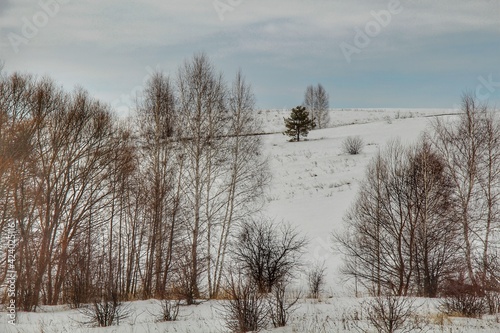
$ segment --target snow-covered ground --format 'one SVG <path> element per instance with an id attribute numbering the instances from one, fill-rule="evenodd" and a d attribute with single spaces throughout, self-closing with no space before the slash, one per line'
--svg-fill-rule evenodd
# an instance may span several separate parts
<path id="1" fill-rule="evenodd" d="M 380 148 L 384 147 L 389 140 L 398 139 L 407 144 L 414 143 L 425 130 L 431 128 L 433 115 L 451 114 L 457 112 L 449 109 L 370 109 L 366 110 L 334 110 L 330 112 L 331 123 L 336 127 L 311 131 L 306 141 L 290 143 L 285 136 L 277 134 L 265 137 L 265 146 L 270 159 L 273 179 L 267 198 L 266 214 L 277 220 L 283 220 L 291 223 L 307 235 L 310 242 L 308 252 L 304 259 L 310 265 L 326 262 L 328 278 L 327 290 L 331 296 L 353 296 L 351 290 L 341 283 L 338 273 L 341 257 L 332 250 L 331 233 L 341 228 L 343 218 L 355 197 L 360 179 L 364 178 L 366 166 Z M 342 152 L 342 143 L 347 136 L 360 136 L 366 145 L 360 155 L 350 155 Z M 279 130 L 286 112 L 280 110 L 275 112 L 280 114 L 281 123 L 277 123 L 274 128 Z M 273 119 L 269 110 L 267 118 Z"/>
<path id="2" fill-rule="evenodd" d="M 167 322 L 155 322 L 156 314 L 160 311 L 156 300 L 148 300 L 126 303 L 132 313 L 130 317 L 122 321 L 119 326 L 114 326 L 103 328 L 91 328 L 80 323 L 83 319 L 80 313 L 76 310 L 71 310 L 63 306 L 53 307 L 42 307 L 38 313 L 21 314 L 17 326 L 0 324 L 0 332 L 5 333 L 131 333 L 217 333 L 226 332 L 222 315 L 223 309 L 219 301 L 207 301 L 198 305 L 182 306 L 177 321 Z M 355 319 L 364 316 L 363 304 L 367 299 L 348 297 L 334 297 L 318 300 L 306 299 L 300 300 L 286 327 L 268 331 L 278 333 L 322 333 L 359 332 L 358 327 L 366 327 L 367 321 Z M 482 319 L 452 318 L 439 315 L 435 302 L 428 300 L 415 300 L 415 306 L 421 323 L 426 325 L 424 332 L 433 333 L 443 332 L 464 333 L 500 333 L 499 317 L 487 316 Z"/>
<path id="3" fill-rule="evenodd" d="M 411 118 L 416 118 L 437 115 L 457 113 L 457 109 L 413 109 L 407 108 L 367 109 L 343 108 L 341 109 L 331 109 L 329 113 L 330 117 L 330 126 L 334 127 L 353 124 L 358 124 L 371 123 L 381 121 L 385 121 L 389 122 L 393 120 Z M 283 118 L 289 116 L 291 110 L 285 109 L 260 110 L 259 112 L 264 122 L 264 130 L 267 132 L 280 132 L 284 130 L 284 125 Z"/>
<path id="4" fill-rule="evenodd" d="M 119 326 L 113 326 L 105 328 L 93 328 L 79 323 L 84 320 L 78 310 L 71 310 L 63 306 L 53 307 L 41 307 L 38 313 L 21 314 L 15 327 L 4 323 L 0 323 L 0 332 L 5 333 L 124 333 L 217 333 L 227 332 L 224 325 L 222 301 L 209 301 L 193 306 L 181 306 L 178 320 L 171 322 L 156 322 L 156 316 L 160 310 L 156 300 L 148 300 L 126 303 L 131 313 L 130 317 L 122 321 Z M 366 319 L 366 309 L 363 304 L 371 299 L 347 297 L 334 297 L 318 300 L 306 299 L 300 300 L 286 327 L 268 331 L 278 333 L 333 333 L 360 332 L 358 328 L 365 328 L 368 323 Z M 440 315 L 436 301 L 421 299 L 415 299 L 414 304 L 418 314 L 418 322 L 427 328 L 422 332 L 435 333 L 441 332 L 466 333 L 500 333 L 500 316 L 486 316 L 481 319 L 453 318 Z"/>
<path id="5" fill-rule="evenodd" d="M 278 221 L 286 221 L 295 226 L 309 238 L 309 246 L 303 260 L 306 266 L 325 261 L 327 268 L 327 287 L 321 301 L 306 299 L 301 299 L 288 327 L 274 330 L 274 332 L 357 332 L 356 327 L 360 322 L 352 319 L 363 310 L 360 304 L 367 299 L 355 298 L 352 288 L 342 282 L 338 271 L 342 258 L 332 250 L 331 233 L 341 228 L 343 217 L 353 201 L 360 181 L 364 176 L 366 166 L 380 148 L 390 140 L 398 138 L 405 143 L 412 143 L 429 127 L 434 115 L 451 114 L 455 110 L 430 109 L 344 110 L 331 110 L 332 128 L 312 131 L 306 141 L 291 143 L 281 134 L 264 135 L 265 152 L 269 156 L 273 178 L 266 199 L 264 214 Z M 183 306 L 177 322 L 155 323 L 155 314 L 159 312 L 159 307 L 154 300 L 133 302 L 129 304 L 132 314 L 119 325 L 107 328 L 90 328 L 80 323 L 83 319 L 79 312 L 65 307 L 42 307 L 38 313 L 19 313 L 19 323 L 15 326 L 7 325 L 4 312 L 0 324 L 0 333 L 97 332 L 133 332 L 142 333 L 165 332 L 194 333 L 225 332 L 221 311 L 221 302 L 211 301 L 194 306 Z M 418 310 L 430 328 L 430 332 L 475 332 L 500 333 L 500 316 L 492 316 L 481 319 L 447 318 L 440 317 L 436 301 L 416 300 L 421 305 Z M 260 111 L 268 132 L 281 132 L 283 128 L 283 117 L 288 116 L 288 110 Z M 366 145 L 361 154 L 353 156 L 343 153 L 341 148 L 342 142 L 347 136 L 361 136 Z M 295 288 L 305 289 L 303 278 L 299 277 Z"/>

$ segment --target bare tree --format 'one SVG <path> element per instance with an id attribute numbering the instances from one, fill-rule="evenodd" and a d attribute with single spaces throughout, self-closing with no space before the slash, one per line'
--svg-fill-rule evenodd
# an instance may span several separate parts
<path id="1" fill-rule="evenodd" d="M 33 257 L 35 250 L 32 242 L 27 242 L 25 236 L 31 235 L 31 227 L 35 222 L 32 197 L 27 195 L 31 187 L 27 177 L 33 174 L 33 166 L 35 162 L 32 157 L 32 138 L 37 122 L 42 120 L 34 117 L 30 105 L 37 83 L 31 76 L 14 73 L 8 77 L 1 77 L 0 82 L 0 194 L 1 210 L 0 233 L 7 227 L 7 223 L 14 222 L 19 233 L 20 241 L 15 251 L 20 255 L 16 268 L 18 272 L 27 272 L 27 274 L 18 274 L 17 298 L 19 306 L 25 310 L 31 310 L 30 306 L 25 305 L 31 303 L 35 264 Z M 1 263 L 0 278 L 5 280 L 8 270 L 7 256 L 2 256 Z M 8 294 L 3 293 L 3 298 Z"/>
<path id="2" fill-rule="evenodd" d="M 190 251 L 190 281 L 195 299 L 200 296 L 199 279 L 210 257 L 207 249 L 211 249 L 211 234 L 215 216 L 218 212 L 218 198 L 225 191 L 215 185 L 218 177 L 223 171 L 220 164 L 224 159 L 221 147 L 225 133 L 225 122 L 227 118 L 226 97 L 227 92 L 221 75 L 216 74 L 215 69 L 205 54 L 194 55 L 190 62 L 186 62 L 179 72 L 178 76 L 179 106 L 182 117 L 184 133 L 189 137 L 183 146 L 186 156 L 187 168 L 185 174 L 184 194 L 187 200 L 189 207 L 187 211 L 192 215 L 188 217 L 189 224 L 188 231 Z"/>
<path id="3" fill-rule="evenodd" d="M 219 292 L 226 262 L 226 257 L 230 239 L 239 224 L 246 218 L 258 210 L 262 206 L 263 191 L 268 181 L 267 160 L 262 157 L 261 148 L 261 141 L 259 137 L 252 134 L 260 131 L 260 124 L 254 115 L 254 97 L 251 91 L 251 87 L 246 83 L 240 71 L 236 77 L 229 95 L 229 110 L 230 114 L 229 125 L 229 137 L 225 139 L 225 150 L 228 151 L 225 180 L 222 187 L 225 194 L 223 198 L 221 209 L 223 213 L 221 223 L 214 226 L 212 233 L 213 237 L 212 246 L 214 255 L 210 255 L 210 261 L 208 267 L 209 297 L 216 297 Z"/>
<path id="4" fill-rule="evenodd" d="M 409 192 L 408 200 L 412 203 L 409 211 L 415 216 L 416 222 L 414 250 L 415 268 L 415 282 L 418 288 L 417 294 L 426 297 L 437 297 L 439 286 L 443 279 L 453 273 L 458 265 L 459 237 L 459 230 L 455 222 L 456 215 L 455 206 L 452 200 L 452 188 L 445 171 L 445 162 L 432 147 L 427 138 L 423 138 L 419 144 L 410 151 L 410 163 L 407 175 Z"/>
<path id="5" fill-rule="evenodd" d="M 71 94 L 65 93 L 48 79 L 34 80 L 14 74 L 3 81 L 2 88 L 9 94 L 3 95 L 2 104 L 7 105 L 7 118 L 12 126 L 23 125 L 23 141 L 30 155 L 18 160 L 9 171 L 8 194 L 10 211 L 21 237 L 18 250 L 22 259 L 16 262 L 19 277 L 18 290 L 21 307 L 25 310 L 33 310 L 40 304 L 59 304 L 70 269 L 70 259 L 76 240 L 84 233 L 93 212 L 103 210 L 110 203 L 109 173 L 112 153 L 115 149 L 115 131 L 113 119 L 107 107 L 89 97 L 87 93 L 80 89 Z M 101 215 L 92 221 L 97 230 L 107 220 Z"/>
<path id="6" fill-rule="evenodd" d="M 398 142 L 392 142 L 383 153 L 378 154 L 368 167 L 366 179 L 361 185 L 356 201 L 346 219 L 347 226 L 345 234 L 334 236 L 346 257 L 344 273 L 359 280 L 360 283 L 379 296 L 385 290 L 390 290 L 398 295 L 404 294 L 409 289 L 410 271 L 409 262 L 407 256 L 409 248 L 405 245 L 409 243 L 407 229 L 410 224 L 404 211 L 404 205 L 393 204 L 403 200 L 404 188 L 397 186 L 405 182 L 396 176 L 402 173 L 406 163 L 404 150 Z"/>
<path id="7" fill-rule="evenodd" d="M 486 287 L 491 276 L 492 262 L 497 255 L 491 242 L 494 230 L 498 229 L 500 221 L 500 210 L 498 205 L 500 176 L 499 170 L 500 164 L 500 151 L 498 143 L 500 139 L 500 127 L 498 119 L 488 111 L 488 107 L 480 102 L 470 93 L 465 93 L 462 99 L 462 113 L 458 122 L 446 123 L 442 121 L 436 121 L 434 125 L 435 133 L 432 139 L 435 147 L 443 157 L 446 165 L 446 172 L 453 186 L 453 198 L 457 205 L 456 209 L 462 232 L 464 267 L 467 267 L 467 277 L 470 283 Z"/>
<path id="8" fill-rule="evenodd" d="M 366 181 L 362 184 L 358 198 L 346 220 L 348 231 L 335 237 L 346 255 L 345 273 L 363 284 L 378 296 L 386 290 L 396 295 L 413 294 L 435 298 L 442 290 L 444 281 L 462 276 L 462 267 L 466 269 L 465 282 L 485 293 L 489 290 L 494 291 L 498 289 L 496 262 L 498 251 L 495 244 L 496 231 L 500 225 L 499 190 L 500 134 L 500 123 L 488 110 L 486 106 L 479 103 L 469 93 L 463 97 L 463 113 L 456 122 L 446 123 L 440 120 L 436 121 L 433 134 L 422 139 L 417 146 L 409 149 L 393 144 L 375 159 L 369 167 Z"/>
<path id="9" fill-rule="evenodd" d="M 139 127 L 141 150 L 141 172 L 143 180 L 143 192 L 148 193 L 145 197 L 147 208 L 145 217 L 148 221 L 145 269 L 143 280 L 143 293 L 146 298 L 153 296 L 163 297 L 167 288 L 177 236 L 179 231 L 180 189 L 177 185 L 183 170 L 183 156 L 176 147 L 176 134 L 179 130 L 177 121 L 178 117 L 175 105 L 174 89 L 169 79 L 161 73 L 156 73 L 150 79 L 142 95 L 137 102 L 138 117 L 137 122 Z"/>
<path id="10" fill-rule="evenodd" d="M 286 326 L 289 320 L 291 315 L 297 308 L 297 303 L 300 298 L 300 292 L 295 293 L 291 293 L 288 289 L 289 282 L 285 280 L 278 283 L 274 286 L 268 300 L 269 312 L 269 316 L 275 328 L 282 327 Z"/>
<path id="11" fill-rule="evenodd" d="M 316 116 L 314 112 L 316 109 L 315 92 L 315 88 L 313 85 L 309 85 L 306 89 L 304 96 L 304 100 L 303 104 L 311 113 L 311 118 L 315 119 L 317 117 Z"/>
<path id="12" fill-rule="evenodd" d="M 422 331 L 422 326 L 414 319 L 416 308 L 417 308 L 412 300 L 403 297 L 387 296 L 380 296 L 368 301 L 363 305 L 366 311 L 369 323 L 373 326 L 378 333 L 406 333 Z"/>
<path id="13" fill-rule="evenodd" d="M 109 204 L 111 189 L 108 185 L 110 164 L 114 160 L 110 157 L 115 149 L 113 137 L 115 132 L 114 123 L 108 109 L 90 98 L 86 92 L 77 90 L 70 101 L 69 109 L 56 110 L 49 126 L 56 130 L 42 129 L 37 135 L 37 143 L 41 149 L 40 156 L 45 179 L 39 184 L 49 190 L 44 192 L 44 217 L 40 219 L 47 238 L 42 238 L 42 248 L 40 252 L 44 259 L 39 264 L 45 263 L 46 267 L 39 265 L 39 275 L 47 268 L 48 282 L 47 304 L 58 304 L 67 271 L 68 251 L 78 232 L 82 231 L 91 211 L 99 211 Z M 51 254 L 56 254 L 57 260 L 54 268 L 56 273 L 51 283 L 52 263 L 50 259 Z M 101 214 L 93 222 L 96 226 L 107 221 Z"/>
<path id="14" fill-rule="evenodd" d="M 483 136 L 482 152 L 479 158 L 479 170 L 478 174 L 481 200 L 482 222 L 478 229 L 482 241 L 478 244 L 482 245 L 481 252 L 476 260 L 479 272 L 478 272 L 480 284 L 484 290 L 490 290 L 497 291 L 500 286 L 500 281 L 497 277 L 499 272 L 497 263 L 495 261 L 499 254 L 498 249 L 498 231 L 500 227 L 500 121 L 494 113 L 486 111 L 481 125 Z"/>
<path id="15" fill-rule="evenodd" d="M 96 298 L 108 300 L 116 296 L 118 300 L 140 297 L 166 297 L 182 294 L 189 303 L 201 296 L 217 297 L 228 261 L 227 254 L 230 242 L 240 224 L 261 207 L 262 192 L 268 177 L 266 160 L 262 157 L 260 139 L 252 134 L 258 131 L 258 123 L 253 114 L 254 98 L 250 87 L 239 72 L 231 90 L 203 53 L 184 63 L 175 82 L 161 73 L 154 74 L 136 102 L 137 117 L 127 123 L 114 118 L 108 106 L 94 99 L 81 88 L 71 93 L 65 92 L 48 79 L 35 80 L 32 76 L 15 74 L 0 77 L 0 231 L 11 221 L 15 222 L 21 241 L 16 249 L 22 259 L 15 262 L 19 277 L 17 289 L 19 303 L 24 310 L 34 310 L 38 305 L 68 302 L 77 307 Z M 0 258 L 0 277 L 5 277 L 8 268 L 6 258 Z M 200 288 L 203 281 L 207 287 L 207 294 Z"/>
<path id="16" fill-rule="evenodd" d="M 229 301 L 223 304 L 225 322 L 227 327 L 231 332 L 240 333 L 253 331 L 258 332 L 267 327 L 268 323 L 268 314 L 269 310 L 267 304 L 266 299 L 264 294 L 258 292 L 256 285 L 251 282 L 248 278 L 244 278 L 241 272 L 237 274 L 230 273 L 227 283 L 226 292 L 230 297 Z"/>
<path id="17" fill-rule="evenodd" d="M 193 287 L 194 296 L 198 297 L 200 293 L 198 283 L 200 276 L 206 273 L 209 297 L 215 297 L 219 294 L 229 241 L 233 233 L 234 227 L 250 214 L 258 209 L 263 188 L 267 181 L 267 163 L 260 152 L 261 144 L 259 137 L 251 135 L 259 130 L 259 125 L 253 114 L 254 97 L 250 87 L 245 81 L 242 74 L 238 73 L 232 86 L 229 90 L 221 74 L 216 74 L 214 67 L 205 55 L 197 55 L 183 66 L 179 72 L 178 81 L 179 108 L 182 119 L 183 133 L 182 148 L 185 153 L 185 166 L 183 174 L 183 195 L 186 199 L 185 207 L 189 240 L 185 246 L 190 246 L 190 259 L 186 258 L 185 263 L 192 263 L 189 269 L 183 265 L 182 271 L 189 271 L 192 276 L 190 283 L 183 283 Z"/>
<path id="18" fill-rule="evenodd" d="M 269 293 L 275 285 L 293 276 L 293 275 L 300 265 L 300 257 L 307 242 L 305 238 L 300 236 L 298 232 L 288 224 L 282 224 L 278 227 L 275 222 L 263 220 L 261 221 L 249 221 L 244 224 L 234 246 L 233 252 L 234 258 L 243 271 L 247 273 L 258 287 L 259 292 Z"/>
<path id="19" fill-rule="evenodd" d="M 329 114 L 329 95 L 321 84 L 318 84 L 316 87 L 311 85 L 307 87 L 305 92 L 303 105 L 308 109 L 314 122 L 317 124 L 317 128 L 324 128 L 328 127 L 330 121 Z"/>
<path id="20" fill-rule="evenodd" d="M 307 273 L 307 279 L 310 297 L 315 298 L 319 298 L 323 290 L 325 283 L 326 268 L 324 261 L 322 264 L 316 263 Z"/>
<path id="21" fill-rule="evenodd" d="M 329 112 L 329 95 L 321 84 L 318 84 L 316 88 L 315 94 L 317 114 L 317 120 L 318 128 L 324 128 L 328 127 L 330 121 Z"/>
<path id="22" fill-rule="evenodd" d="M 366 179 L 362 184 L 356 201 L 346 219 L 346 233 L 334 235 L 346 258 L 344 273 L 355 279 L 378 296 L 386 292 L 400 296 L 415 293 L 431 297 L 436 296 L 440 281 L 453 271 L 458 245 L 456 228 L 453 222 L 453 207 L 451 203 L 451 193 L 445 173 L 443 163 L 424 141 L 413 150 L 406 149 L 398 142 L 390 142 L 387 149 L 376 157 L 368 167 Z"/>

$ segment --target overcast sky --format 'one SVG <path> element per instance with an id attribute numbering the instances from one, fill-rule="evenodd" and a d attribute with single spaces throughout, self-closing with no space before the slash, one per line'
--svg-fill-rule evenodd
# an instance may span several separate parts
<path id="1" fill-rule="evenodd" d="M 175 78 L 178 66 L 198 52 L 205 52 L 230 82 L 239 67 L 253 87 L 259 108 L 289 108 L 301 103 L 306 85 L 322 83 L 330 95 L 330 105 L 337 108 L 386 107 L 452 108 L 459 103 L 461 94 L 466 90 L 477 92 L 480 98 L 495 106 L 500 106 L 500 0 L 400 0 L 356 0 L 148 0 L 142 1 L 112 0 L 0 0 L 0 57 L 5 63 L 4 70 L 8 73 L 18 71 L 50 76 L 69 90 L 81 85 L 95 96 L 113 105 L 123 113 L 151 71 L 161 70 Z"/>

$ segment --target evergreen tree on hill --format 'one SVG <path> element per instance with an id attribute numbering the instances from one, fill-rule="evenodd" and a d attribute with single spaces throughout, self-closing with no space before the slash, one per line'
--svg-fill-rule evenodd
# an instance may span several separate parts
<path id="1" fill-rule="evenodd" d="M 291 137 L 291 141 L 300 141 L 300 137 L 307 137 L 309 131 L 313 129 L 316 126 L 313 120 L 309 116 L 309 114 L 304 106 L 297 106 L 291 110 L 290 118 L 284 118 L 285 124 L 287 130 L 283 134 Z"/>

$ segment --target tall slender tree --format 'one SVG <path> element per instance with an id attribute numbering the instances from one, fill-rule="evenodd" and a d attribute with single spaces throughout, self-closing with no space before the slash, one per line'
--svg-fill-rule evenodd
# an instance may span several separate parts
<path id="1" fill-rule="evenodd" d="M 184 280 L 186 284 L 184 288 L 187 300 L 191 302 L 196 298 L 200 297 L 200 277 L 206 266 L 207 249 L 211 246 L 206 244 L 211 240 L 212 225 L 215 221 L 216 204 L 222 189 L 215 187 L 215 181 L 222 171 L 218 162 L 223 160 L 221 147 L 225 133 L 225 120 L 227 120 L 226 90 L 221 73 L 217 74 L 213 66 L 205 54 L 198 54 L 184 64 L 179 71 L 178 82 L 179 106 L 184 126 L 183 130 L 188 139 L 184 141 L 183 149 L 186 156 L 185 183 L 183 187 L 189 209 L 188 242 L 185 250 L 186 258 L 183 269 L 189 278 Z"/>
<path id="2" fill-rule="evenodd" d="M 231 89 L 205 55 L 201 54 L 193 57 L 180 68 L 177 80 L 173 81 L 161 73 L 154 73 L 136 102 L 137 116 L 122 122 L 115 118 L 108 106 L 94 99 L 82 88 L 68 94 L 49 80 L 16 74 L 0 77 L 0 232 L 14 221 L 19 234 L 17 298 L 22 309 L 31 311 L 41 304 L 57 304 L 68 302 L 75 306 L 92 301 L 173 296 L 176 291 L 190 303 L 200 296 L 217 297 L 226 271 L 228 249 L 240 223 L 258 210 L 268 175 L 259 137 L 252 134 L 259 131 L 253 110 L 254 98 L 250 87 L 239 72 Z M 0 278 L 5 278 L 8 268 L 6 258 L 0 259 Z"/>
<path id="3" fill-rule="evenodd" d="M 356 279 L 374 294 L 378 296 L 386 292 L 401 296 L 411 294 L 434 297 L 438 294 L 440 284 L 446 277 L 450 277 L 456 268 L 457 252 L 460 246 L 458 229 L 454 221 L 454 208 L 452 204 L 450 183 L 446 175 L 443 161 L 436 152 L 432 151 L 427 141 L 423 141 L 413 149 L 404 148 L 399 142 L 393 142 L 371 162 L 352 209 L 346 217 L 346 233 L 334 236 L 346 257 L 344 273 Z"/>
<path id="4" fill-rule="evenodd" d="M 208 276 L 210 297 L 217 297 L 221 289 L 222 278 L 226 272 L 225 270 L 230 240 L 238 226 L 250 215 L 257 211 L 262 206 L 263 191 L 268 179 L 267 160 L 261 157 L 261 141 L 259 137 L 252 134 L 260 132 L 260 123 L 255 116 L 254 107 L 254 97 L 250 85 L 246 83 L 242 73 L 238 72 L 229 93 L 228 106 L 229 114 L 228 127 L 228 136 L 225 140 L 225 145 L 223 149 L 227 152 L 227 162 L 223 185 L 224 194 L 221 208 L 220 223 L 214 226 L 212 246 L 213 250 L 209 248 Z"/>
<path id="5" fill-rule="evenodd" d="M 138 123 L 141 147 L 140 152 L 142 158 L 141 171 L 143 181 L 143 190 L 149 194 L 145 197 L 147 209 L 145 218 L 148 226 L 147 233 L 148 240 L 143 281 L 143 289 L 144 297 L 164 297 L 169 277 L 175 241 L 175 236 L 178 231 L 178 213 L 179 205 L 175 203 L 181 199 L 175 185 L 182 165 L 179 160 L 181 156 L 175 148 L 178 130 L 176 103 L 174 95 L 174 88 L 168 77 L 161 73 L 155 73 L 150 79 L 140 98 L 137 102 Z"/>
<path id="6" fill-rule="evenodd" d="M 500 121 L 488 109 L 487 105 L 478 101 L 472 93 L 465 93 L 462 98 L 462 112 L 458 121 L 447 123 L 441 120 L 434 122 L 435 134 L 432 138 L 434 145 L 444 159 L 448 176 L 453 187 L 453 198 L 457 205 L 456 209 L 459 214 L 457 218 L 462 229 L 463 255 L 464 261 L 462 266 L 466 268 L 467 282 L 477 287 L 487 287 L 489 277 L 492 273 L 492 263 L 498 255 L 494 246 L 491 242 L 494 231 L 500 227 L 500 209 L 498 203 L 500 196 L 498 189 L 500 181 L 500 148 Z"/>
<path id="7" fill-rule="evenodd" d="M 303 105 L 310 111 L 311 117 L 316 124 L 318 128 L 327 128 L 330 121 L 329 112 L 329 95 L 321 84 L 316 85 L 318 86 L 309 85 L 306 89 L 304 96 L 304 101 Z"/>

